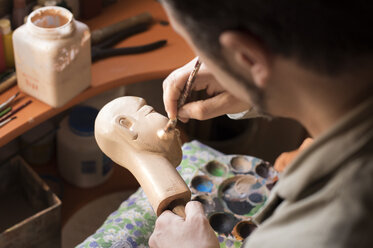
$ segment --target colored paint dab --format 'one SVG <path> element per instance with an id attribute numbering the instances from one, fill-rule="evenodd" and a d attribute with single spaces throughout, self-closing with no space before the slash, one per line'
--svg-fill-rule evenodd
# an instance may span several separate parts
<path id="1" fill-rule="evenodd" d="M 201 184 L 196 185 L 196 189 L 201 192 L 211 192 L 213 187 L 213 186 L 212 182 L 208 181 L 204 181 L 200 183 Z"/>

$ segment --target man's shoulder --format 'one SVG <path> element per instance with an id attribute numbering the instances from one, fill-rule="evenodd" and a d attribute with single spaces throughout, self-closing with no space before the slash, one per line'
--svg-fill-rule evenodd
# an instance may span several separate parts
<path id="1" fill-rule="evenodd" d="M 347 247 L 373 247 L 373 213 L 373 199 L 372 195 L 373 183 L 373 153 L 368 152 L 371 148 L 358 151 L 355 155 L 344 161 L 339 169 L 328 178 L 324 178 L 314 183 L 306 194 L 294 201 L 288 201 L 285 199 L 272 215 L 261 226 L 248 240 L 244 247 L 268 247 L 272 246 L 281 247 L 334 247 L 338 248 Z"/>

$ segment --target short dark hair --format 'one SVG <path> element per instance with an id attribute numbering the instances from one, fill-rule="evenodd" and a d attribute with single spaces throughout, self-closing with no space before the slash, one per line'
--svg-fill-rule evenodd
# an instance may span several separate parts
<path id="1" fill-rule="evenodd" d="M 212 56 L 221 58 L 219 40 L 219 35 L 225 30 L 240 30 L 251 34 L 262 42 L 270 52 L 286 57 L 295 59 L 304 66 L 323 73 L 334 74 L 341 72 L 357 62 L 372 59 L 373 47 L 373 4 L 367 0 L 354 0 L 350 1 L 332 0 L 207 0 L 161 0 L 171 7 L 176 17 L 183 25 L 191 36 L 196 46 Z"/>

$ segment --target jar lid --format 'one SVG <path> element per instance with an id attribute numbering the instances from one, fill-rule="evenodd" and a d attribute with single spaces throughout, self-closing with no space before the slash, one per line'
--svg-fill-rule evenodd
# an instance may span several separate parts
<path id="1" fill-rule="evenodd" d="M 98 110 L 94 108 L 87 106 L 77 106 L 72 109 L 70 113 L 68 123 L 69 121 L 69 126 L 72 132 L 80 136 L 93 136 L 94 134 L 94 126 L 96 117 L 98 114 Z"/>

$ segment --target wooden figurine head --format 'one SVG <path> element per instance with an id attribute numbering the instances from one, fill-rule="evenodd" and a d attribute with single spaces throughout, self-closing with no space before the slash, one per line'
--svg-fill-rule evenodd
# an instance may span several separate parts
<path id="1" fill-rule="evenodd" d="M 181 145 L 178 129 L 167 135 L 167 139 L 160 139 L 156 133 L 167 125 L 168 118 L 154 111 L 152 107 L 146 104 L 145 100 L 139 97 L 126 96 L 115 99 L 104 106 L 100 111 L 95 122 L 95 138 L 101 150 L 116 163 L 128 169 L 136 178 L 145 192 L 155 212 L 159 215 L 174 201 L 180 201 L 187 202 L 190 198 L 190 191 L 183 180 L 175 169 L 180 164 L 182 156 Z"/>

